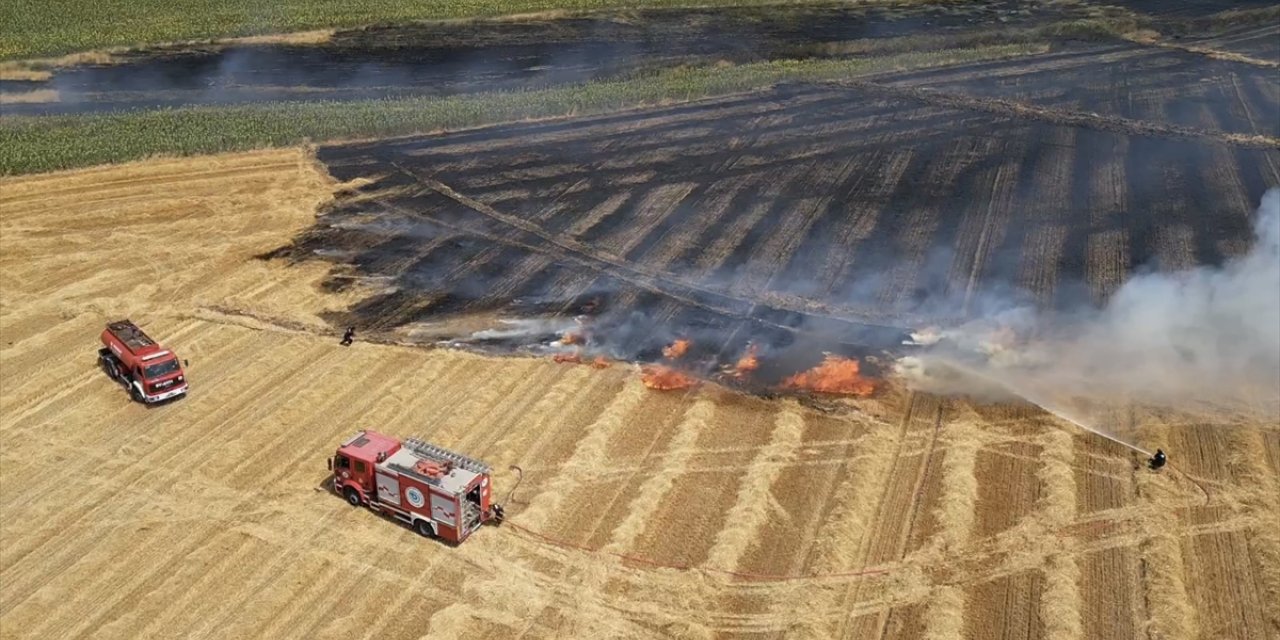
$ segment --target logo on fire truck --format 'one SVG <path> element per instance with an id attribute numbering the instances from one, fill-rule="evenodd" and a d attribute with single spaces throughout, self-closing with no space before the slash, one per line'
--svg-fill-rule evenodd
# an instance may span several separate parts
<path id="1" fill-rule="evenodd" d="M 411 505 L 419 508 L 423 507 L 425 503 L 424 497 L 420 490 L 415 487 L 410 487 L 405 490 L 405 495 Z"/>

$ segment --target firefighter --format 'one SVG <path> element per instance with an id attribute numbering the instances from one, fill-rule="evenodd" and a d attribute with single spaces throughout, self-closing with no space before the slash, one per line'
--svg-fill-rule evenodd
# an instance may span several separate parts
<path id="1" fill-rule="evenodd" d="M 1157 449 L 1156 453 L 1149 459 L 1149 467 L 1153 470 L 1158 470 L 1164 466 L 1167 462 L 1167 456 L 1161 449 Z"/>
<path id="2" fill-rule="evenodd" d="M 353 343 L 355 332 L 354 326 L 350 326 L 345 329 L 340 345 L 345 346 L 349 346 Z"/>

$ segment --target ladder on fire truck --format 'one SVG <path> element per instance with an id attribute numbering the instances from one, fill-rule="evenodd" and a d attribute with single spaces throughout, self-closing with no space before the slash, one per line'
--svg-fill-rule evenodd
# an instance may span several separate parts
<path id="1" fill-rule="evenodd" d="M 426 458 L 452 462 L 457 467 L 479 474 L 490 475 L 491 467 L 484 463 L 415 438 L 409 438 L 403 441 L 402 446 L 416 454 Z"/>

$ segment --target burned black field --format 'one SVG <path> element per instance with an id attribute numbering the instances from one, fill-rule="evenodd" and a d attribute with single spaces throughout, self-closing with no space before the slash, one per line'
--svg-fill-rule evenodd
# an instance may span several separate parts
<path id="1" fill-rule="evenodd" d="M 30 81 L 0 80 L 0 92 L 57 91 L 57 101 L 7 104 L 9 114 L 56 114 L 203 104 L 229 104 L 286 100 L 348 100 L 403 96 L 436 96 L 500 90 L 530 89 L 582 82 L 682 64 L 738 63 L 785 58 L 796 59 L 833 55 L 822 48 L 823 44 L 910 35 L 925 30 L 937 35 L 962 32 L 995 23 L 1013 26 L 1081 16 L 1079 8 L 1051 8 L 1002 1 L 948 5 L 770 7 L 766 13 L 750 8 L 650 10 L 569 18 L 549 18 L 373 27 L 337 32 L 325 42 L 308 44 L 277 43 L 158 47 L 121 54 L 114 63 L 79 65 L 60 70 L 47 80 Z"/>
<path id="2" fill-rule="evenodd" d="M 339 289 L 359 283 L 381 290 L 332 321 L 423 340 L 461 340 L 504 350 L 535 348 L 557 338 L 583 315 L 594 347 L 614 358 L 653 361 L 675 337 L 692 339 L 691 360 L 706 372 L 733 361 L 754 343 L 778 376 L 814 364 L 825 351 L 860 357 L 899 349 L 906 330 L 923 324 L 952 322 L 989 313 L 992 299 L 1025 301 L 1053 311 L 1100 303 L 1134 270 L 1216 264 L 1248 247 L 1252 213 L 1266 187 L 1280 183 L 1280 152 L 1266 139 L 1233 137 L 1223 132 L 1248 131 L 1243 113 L 1275 113 L 1279 106 L 1271 93 L 1243 91 L 1233 104 L 1171 86 L 1152 73 L 1122 87 L 1065 97 L 1036 92 L 1046 68 L 1085 79 L 1109 67 L 1114 48 L 1099 48 L 1094 66 L 1081 53 L 1059 53 L 992 65 L 897 78 L 899 85 L 942 88 L 973 101 L 973 108 L 947 108 L 914 99 L 886 83 L 847 87 L 803 85 L 667 108 L 322 148 L 318 155 L 336 179 L 372 181 L 337 200 L 297 242 L 263 257 L 333 262 L 328 286 Z M 1030 114 L 1006 113 L 981 102 L 997 77 L 1052 106 Z M 472 330 L 494 319 L 543 319 L 475 341 Z M 1090 121 L 1089 111 L 1147 119 Z M 1148 119 L 1171 112 L 1181 114 L 1175 124 Z M 1154 49 L 1147 53 L 1156 66 L 1170 52 Z M 1221 108 L 1187 108 L 1184 101 L 1219 104 Z M 1134 112 L 1133 101 L 1152 105 Z"/>
<path id="3" fill-rule="evenodd" d="M 1276 105 L 1280 103 L 1280 57 L 1275 57 L 1275 68 L 1238 61 L 1214 59 L 1203 54 L 1176 48 L 1154 48 L 1133 43 L 1120 43 L 1082 49 L 1067 49 L 1029 62 L 1022 60 L 971 65 L 944 72 L 929 71 L 895 76 L 891 84 L 902 86 L 920 86 L 977 97 L 1007 99 L 1051 108 L 1102 114 L 1145 122 L 1248 135 L 1280 136 L 1280 119 L 1276 118 Z M 1194 46 L 1247 45 L 1269 41 L 1280 45 L 1280 25 L 1252 30 L 1238 40 L 1196 42 Z"/>
<path id="4" fill-rule="evenodd" d="M 1194 39 L 1193 44 L 1248 56 L 1280 65 L 1280 26 L 1274 25 L 1269 26 L 1237 28 L 1215 36 Z"/>
<path id="5" fill-rule="evenodd" d="M 10 100 L 5 109 L 7 115 L 69 114 L 179 106 L 456 95 L 486 91 L 535 89 L 643 73 L 672 66 L 857 56 L 883 49 L 877 42 L 925 35 L 927 39 L 883 45 L 896 51 L 942 46 L 946 38 L 967 38 L 974 42 L 1003 42 L 1045 25 L 1065 25 L 1061 34 L 1050 28 L 1049 38 L 1121 41 L 1113 34 L 1071 33 L 1071 23 L 1112 20 L 1165 32 L 1181 43 L 1239 53 L 1280 66 L 1280 39 L 1274 21 L 1257 17 L 1229 27 L 1212 24 L 1210 16 L 1227 6 L 1218 0 L 1150 3 L 1131 0 L 1104 5 L 1031 3 L 994 0 L 988 2 L 916 3 L 861 5 L 794 5 L 705 9 L 653 9 L 571 16 L 533 15 L 515 19 L 371 26 L 339 31 L 316 42 L 274 42 L 164 45 L 121 52 L 96 62 L 56 68 L 47 79 L 0 77 L 0 94 L 48 95 L 41 99 Z M 1271 6 L 1265 2 L 1235 2 L 1229 6 L 1246 12 Z M 1124 76 L 1130 70 L 1115 66 L 1110 73 Z"/>

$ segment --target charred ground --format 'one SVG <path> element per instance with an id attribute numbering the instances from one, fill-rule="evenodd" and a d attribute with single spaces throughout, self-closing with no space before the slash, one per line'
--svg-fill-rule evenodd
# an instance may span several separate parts
<path id="1" fill-rule="evenodd" d="M 993 291 L 1061 310 L 1103 301 L 1133 270 L 1219 263 L 1248 244 L 1251 212 L 1265 189 L 1280 180 L 1274 128 L 1259 128 L 1259 115 L 1280 109 L 1262 68 L 1157 48 L 1109 46 L 883 78 L 852 87 L 801 85 L 670 108 L 323 148 L 318 155 L 338 180 L 365 178 L 372 182 L 336 202 L 309 233 L 269 256 L 335 262 L 331 288 L 374 282 L 386 288 L 332 321 L 431 340 L 466 338 L 461 320 L 474 317 L 565 318 L 586 313 L 600 348 L 617 358 L 653 361 L 674 337 L 692 337 L 705 372 L 732 361 L 751 343 L 763 346 L 779 375 L 819 361 L 823 351 L 863 356 L 898 347 L 905 327 L 981 314 Z M 562 325 L 490 344 L 507 349 L 552 341 Z M 1024 114 L 989 96 L 1010 96 L 1041 109 Z"/>
<path id="2" fill-rule="evenodd" d="M 584 82 L 683 64 L 740 63 L 765 60 L 864 55 L 884 46 L 873 41 L 915 38 L 897 46 L 914 49 L 944 46 L 948 38 L 995 41 L 1025 38 L 1036 29 L 1085 39 L 1112 38 L 1139 27 L 1189 37 L 1214 29 L 1245 53 L 1280 63 L 1280 54 L 1265 16 L 1244 20 L 1245 34 L 1232 33 L 1234 19 L 1215 25 L 1210 8 L 1220 12 L 1222 3 L 1130 3 L 1119 5 L 977 2 L 878 4 L 874 6 L 823 5 L 700 9 L 657 9 L 529 19 L 374 26 L 337 32 L 322 42 L 182 45 L 142 48 L 114 55 L 99 62 L 55 69 L 46 79 L 0 79 L 0 92 L 11 95 L 8 115 L 63 114 L 162 107 L 251 103 L 287 100 L 355 100 L 390 97 L 455 95 L 484 91 L 526 89 Z M 1245 13 L 1268 4 L 1235 3 Z"/>
<path id="3" fill-rule="evenodd" d="M 648 10 L 577 17 L 371 27 L 337 32 L 324 43 L 181 46 L 142 49 L 123 54 L 113 63 L 75 66 L 60 70 L 44 81 L 0 81 L 0 92 L 57 91 L 58 101 L 9 105 L 10 113 L 75 113 L 130 108 L 294 100 L 346 100 L 413 95 L 446 95 L 507 89 L 526 89 L 581 82 L 679 64 L 699 64 L 840 55 L 822 44 L 910 35 L 925 30 L 937 35 L 970 31 L 995 23 L 1013 26 L 1085 16 L 1079 7 L 1051 8 L 1002 1 L 946 5 L 912 4 L 865 7 L 837 6 Z"/>

